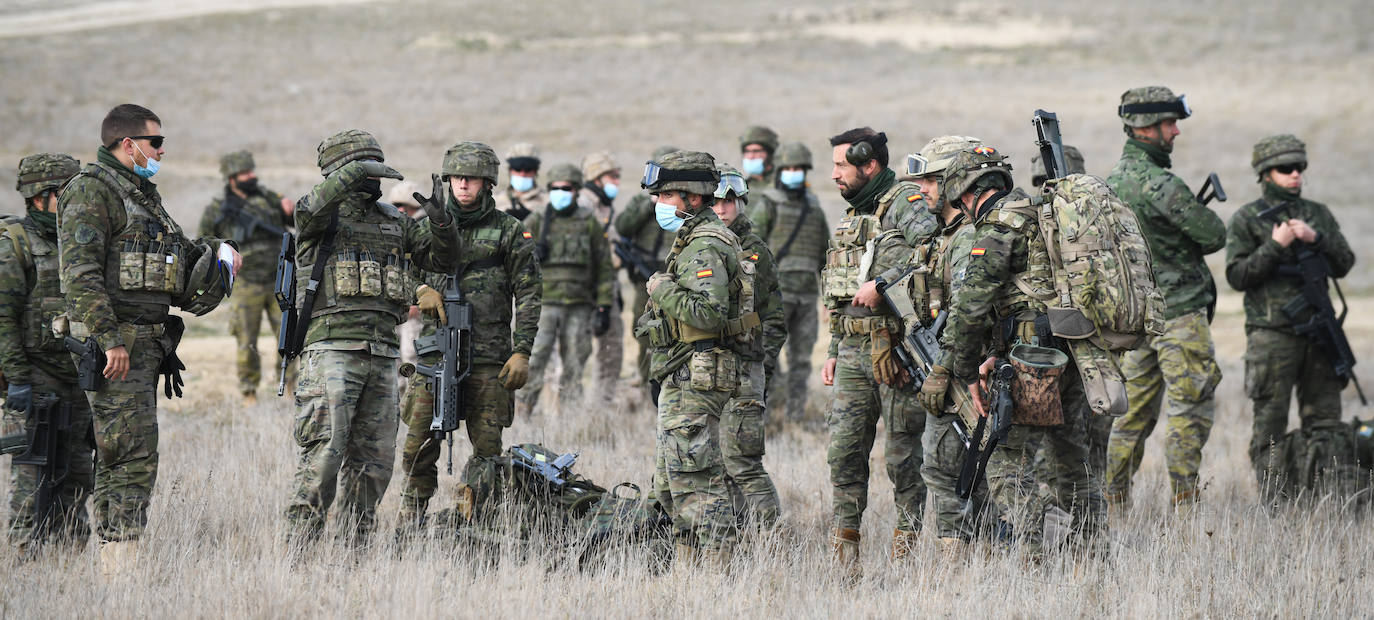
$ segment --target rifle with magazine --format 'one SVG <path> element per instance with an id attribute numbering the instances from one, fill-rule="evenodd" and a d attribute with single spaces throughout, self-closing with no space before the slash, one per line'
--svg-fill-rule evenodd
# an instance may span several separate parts
<path id="1" fill-rule="evenodd" d="M 966 451 L 956 488 L 959 497 L 964 501 L 964 511 L 970 510 L 970 499 L 977 488 L 979 481 L 985 477 L 987 464 L 997 445 L 1005 439 L 1010 429 L 1014 409 L 1011 387 L 1016 372 L 1006 359 L 998 359 L 989 377 L 989 411 L 980 417 L 970 441 L 971 448 Z M 980 452 L 977 448 L 987 433 L 986 445 Z"/>
<path id="2" fill-rule="evenodd" d="M 61 491 L 70 473 L 69 435 L 72 431 L 71 406 L 62 402 L 54 393 L 36 394 L 25 411 L 28 431 L 0 438 L 0 454 L 13 454 L 12 466 L 30 465 L 38 467 L 40 474 L 34 498 L 34 525 L 31 538 L 38 541 L 44 540 L 65 511 Z"/>
<path id="3" fill-rule="evenodd" d="M 472 335 L 473 309 L 462 293 L 457 276 L 449 276 L 442 296 L 445 321 L 436 327 L 436 345 L 440 358 L 434 365 L 416 364 L 416 371 L 428 379 L 427 384 L 434 398 L 434 408 L 430 430 L 435 441 L 448 440 L 448 473 L 452 474 L 452 453 L 453 445 L 452 432 L 458 429 L 465 416 L 462 410 L 462 384 L 471 372 L 473 345 Z"/>
<path id="4" fill-rule="evenodd" d="M 613 251 L 621 260 L 623 264 L 629 266 L 643 280 L 648 280 L 656 272 L 644 257 L 644 251 L 637 246 L 633 241 L 625 238 L 619 238 L 612 241 Z"/>
<path id="5" fill-rule="evenodd" d="M 297 316 L 295 310 L 296 285 L 295 280 L 295 238 L 290 232 L 283 232 L 274 286 L 274 295 L 281 313 L 278 343 L 278 352 L 280 359 L 278 396 L 282 396 L 285 391 L 288 365 L 293 355 L 293 338 L 296 332 Z"/>
<path id="6" fill-rule="evenodd" d="M 216 222 L 217 225 L 226 220 L 232 220 L 240 233 L 239 242 L 244 242 L 250 239 L 257 230 L 261 229 L 273 235 L 280 235 L 286 233 L 285 229 L 265 221 L 244 208 L 244 201 L 235 194 L 228 190 L 222 203 L 220 216 Z"/>

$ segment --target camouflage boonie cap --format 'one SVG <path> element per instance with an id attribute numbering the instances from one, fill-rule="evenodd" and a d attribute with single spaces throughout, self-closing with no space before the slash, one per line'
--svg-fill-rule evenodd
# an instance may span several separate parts
<path id="1" fill-rule="evenodd" d="M 1167 119 L 1183 119 L 1191 116 L 1191 109 L 1187 107 L 1186 96 L 1176 96 L 1169 88 L 1162 86 L 1148 86 L 1130 89 L 1124 92 L 1117 112 L 1124 124 L 1133 128 L 1141 128 L 1148 127 Z"/>
<path id="2" fill-rule="evenodd" d="M 619 167 L 615 160 L 613 155 L 608 151 L 601 151 L 585 155 L 581 162 L 581 169 L 583 177 L 588 183 L 595 180 L 605 173 L 619 170 Z"/>
<path id="3" fill-rule="evenodd" d="M 808 169 L 813 167 L 811 151 L 801 142 L 789 142 L 779 146 L 773 161 L 774 166 L 779 168 L 792 167 L 802 167 Z"/>
<path id="4" fill-rule="evenodd" d="M 363 160 L 385 161 L 384 156 L 379 144 L 371 134 L 361 130 L 351 129 L 334 134 L 320 143 L 317 148 L 319 166 L 323 175 L 328 176 L 349 162 Z"/>
<path id="5" fill-rule="evenodd" d="M 526 142 L 513 144 L 506 154 L 505 160 L 512 170 L 537 170 L 541 163 L 539 150 L 534 144 Z"/>
<path id="6" fill-rule="evenodd" d="M 1262 174 L 1269 169 L 1280 165 L 1291 164 L 1308 164 L 1304 142 L 1290 134 L 1280 134 L 1267 137 L 1255 144 L 1253 151 L 1251 164 L 1256 174 Z"/>
<path id="7" fill-rule="evenodd" d="M 441 175 L 446 179 L 452 176 L 461 176 L 485 178 L 491 185 L 496 183 L 500 162 L 492 148 L 484 143 L 467 141 L 458 143 L 448 149 L 443 157 Z"/>
<path id="8" fill-rule="evenodd" d="M 652 157 L 653 160 L 659 160 L 667 154 L 681 150 L 679 147 L 668 145 L 664 145 L 659 147 L 653 152 Z"/>
<path id="9" fill-rule="evenodd" d="M 658 177 L 651 183 L 642 183 L 643 187 L 653 193 L 668 191 L 680 191 L 712 197 L 718 185 L 720 176 L 715 167 L 715 159 L 707 152 L 679 150 L 668 154 L 651 162 L 646 168 L 646 173 L 651 169 L 656 168 L 660 169 Z M 700 180 L 695 179 L 689 180 L 665 178 L 676 172 L 697 172 Z"/>
<path id="10" fill-rule="evenodd" d="M 716 199 L 725 199 L 733 193 L 736 199 L 747 205 L 749 192 L 747 180 L 741 172 L 727 163 L 719 162 L 716 166 L 720 179 L 713 194 Z"/>
<path id="11" fill-rule="evenodd" d="M 252 154 L 246 150 L 242 150 L 223 155 L 220 160 L 220 164 L 219 169 L 222 176 L 227 179 L 240 173 L 250 171 L 255 169 L 255 163 Z"/>
<path id="12" fill-rule="evenodd" d="M 767 127 L 758 125 L 748 127 L 739 138 L 739 146 L 742 152 L 746 146 L 753 144 L 759 144 L 771 155 L 777 150 L 779 143 L 777 134 L 771 129 Z"/>
<path id="13" fill-rule="evenodd" d="M 905 173 L 901 176 L 901 180 L 910 180 L 939 174 L 943 172 L 954 155 L 961 151 L 972 148 L 983 143 L 979 138 L 967 136 L 948 135 L 937 137 L 931 140 L 916 154 L 907 156 L 907 165 Z"/>
<path id="14" fill-rule="evenodd" d="M 551 184 L 557 182 L 568 182 L 576 186 L 582 185 L 583 181 L 582 173 L 578 166 L 568 163 L 561 163 L 552 167 L 546 175 L 546 183 Z"/>
<path id="15" fill-rule="evenodd" d="M 946 167 L 940 182 L 940 189 L 944 198 L 952 204 L 957 204 L 960 196 L 971 189 L 980 178 L 991 174 L 999 174 L 1004 177 L 1008 188 L 1014 187 L 1014 181 L 1011 174 L 1011 166 L 1005 157 L 993 147 L 986 145 L 980 145 L 959 152 L 952 157 Z"/>
<path id="16" fill-rule="evenodd" d="M 80 171 L 80 162 L 69 155 L 60 153 L 43 153 L 26 156 L 18 164 L 16 188 L 26 200 L 44 191 L 59 188 Z"/>
<path id="17" fill-rule="evenodd" d="M 414 193 L 420 192 L 419 186 L 411 180 L 402 180 L 392 186 L 387 195 L 387 202 L 395 206 L 413 206 L 417 207 L 421 206 L 413 197 Z"/>
<path id="18" fill-rule="evenodd" d="M 1063 144 L 1063 152 L 1066 169 L 1065 174 L 1081 174 L 1086 173 L 1084 158 L 1079 150 L 1075 147 Z M 1047 172 L 1038 151 L 1031 159 L 1032 177 L 1033 185 L 1041 185 L 1047 178 Z"/>

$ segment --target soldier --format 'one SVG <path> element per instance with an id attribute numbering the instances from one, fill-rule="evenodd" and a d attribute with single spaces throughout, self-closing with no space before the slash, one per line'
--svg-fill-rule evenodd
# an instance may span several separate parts
<path id="1" fill-rule="evenodd" d="M 591 209 L 574 204 L 574 196 L 582 182 L 579 168 L 570 164 L 559 164 L 549 174 L 549 203 L 545 210 L 527 217 L 526 225 L 533 238 L 542 276 L 542 308 L 530 363 L 530 380 L 516 396 L 518 414 L 524 416 L 536 412 L 544 382 L 543 375 L 556 343 L 562 365 L 559 396 L 560 411 L 570 413 L 581 403 L 583 367 L 590 356 L 593 334 L 602 335 L 609 330 L 612 319 L 610 308 L 615 274 L 611 267 L 609 244 Z"/>
<path id="2" fill-rule="evenodd" d="M 1045 304 L 1012 282 L 1023 282 L 1030 291 L 1052 289 L 1049 256 L 1036 219 L 1011 210 L 1029 204 L 1026 192 L 1013 188 L 1010 166 L 994 148 L 983 145 L 957 153 L 947 165 L 939 183 L 940 199 L 960 206 L 970 221 L 972 243 L 958 286 L 953 287 L 947 307 L 950 314 L 940 339 L 941 355 L 921 388 L 922 396 L 946 394 L 952 380 L 967 385 L 979 415 L 987 415 L 982 388 L 995 359 L 1015 355 L 1013 347 L 1027 346 L 1051 350 L 1050 356 L 1068 359 L 1066 343 L 1049 333 Z M 1015 538 L 1023 543 L 1028 557 L 1038 560 L 1043 552 L 1042 536 L 1045 513 L 1053 498 L 1041 490 L 1031 458 L 1037 446 L 1049 451 L 1061 475 L 1052 496 L 1072 498 L 1074 503 L 1059 507 L 1072 511 L 1075 526 L 1091 549 L 1105 544 L 1104 538 L 1095 535 L 1100 524 L 1101 498 L 1086 466 L 1082 417 L 1089 412 L 1082 381 L 1075 364 L 1066 363 L 1058 380 L 1063 423 L 1055 426 L 1034 426 L 1021 423 L 1030 412 L 1015 413 L 1006 438 L 997 445 L 987 464 L 988 499 L 1002 511 L 1001 520 Z"/>
<path id="3" fill-rule="evenodd" d="M 1108 446 L 1106 496 L 1114 512 L 1128 505 L 1131 479 L 1143 458 L 1145 440 L 1153 430 L 1163 407 L 1167 420 L 1165 451 L 1175 510 L 1186 511 L 1199 500 L 1198 475 L 1202 452 L 1214 420 L 1213 392 L 1221 378 L 1209 326 L 1216 299 L 1215 283 L 1203 257 L 1224 247 L 1226 236 L 1224 223 L 1218 215 L 1200 203 L 1183 180 L 1169 171 L 1174 141 L 1179 134 L 1178 121 L 1191 116 L 1185 98 L 1160 85 L 1130 89 L 1124 93 L 1118 110 L 1128 137 L 1123 154 L 1105 182 L 1135 212 L 1152 254 L 1155 280 L 1166 301 L 1164 334 L 1147 339 L 1139 348 L 1122 354 L 1120 366 L 1127 383 L 1128 412 L 1114 422 Z"/>
<path id="4" fill-rule="evenodd" d="M 160 168 L 164 138 L 160 120 L 152 111 L 132 103 L 114 107 L 102 122 L 97 161 L 88 165 L 62 189 L 58 208 L 58 239 L 62 288 L 66 300 L 67 320 L 54 320 L 54 328 L 104 352 L 103 386 L 86 394 L 92 412 L 98 457 L 94 502 L 103 572 L 122 573 L 136 558 L 157 473 L 158 453 L 156 382 L 159 374 L 168 375 L 167 396 L 180 382 L 176 345 L 183 326 L 179 317 L 168 317 L 171 305 L 199 315 L 212 310 L 227 292 L 229 280 L 242 261 L 231 245 L 209 237 L 190 241 L 163 208 L 157 187 L 150 179 Z"/>
<path id="5" fill-rule="evenodd" d="M 1247 340 L 1245 388 L 1254 405 L 1253 431 L 1249 451 L 1262 499 L 1272 501 L 1282 467 L 1275 445 L 1286 435 L 1290 396 L 1296 386 L 1301 424 L 1304 430 L 1323 420 L 1341 419 L 1341 392 L 1347 381 L 1335 374 L 1330 357 L 1308 337 L 1294 333 L 1292 320 L 1284 313 L 1283 306 L 1302 295 L 1300 281 L 1284 269 L 1296 261 L 1297 248 L 1304 247 L 1318 252 L 1330 267 L 1330 278 L 1343 278 L 1353 267 L 1356 258 L 1327 206 L 1301 197 L 1304 175 L 1308 162 L 1304 143 L 1290 134 L 1268 136 L 1253 146 L 1252 165 L 1261 186 L 1261 197 L 1236 211 L 1228 225 L 1226 280 L 1233 288 L 1244 293 Z M 1260 220 L 1260 212 L 1277 208 L 1276 215 Z"/>
<path id="6" fill-rule="evenodd" d="M 414 198 L 414 194 L 419 192 L 420 188 L 417 184 L 411 181 L 403 180 L 395 183 L 387 193 L 387 202 L 394 206 L 404 214 L 413 219 L 422 219 L 426 216 L 419 202 Z"/>
<path id="7" fill-rule="evenodd" d="M 449 211 L 453 213 L 461 246 L 467 248 L 455 268 L 427 275 L 427 284 L 419 287 L 420 306 L 424 309 L 425 329 L 417 343 L 423 363 L 434 364 L 439 357 L 435 326 L 441 320 L 442 292 L 450 273 L 459 276 L 459 287 L 474 310 L 472 371 L 462 384 L 464 424 L 473 452 L 464 467 L 459 488 L 460 507 L 470 516 L 476 488 L 502 447 L 501 432 L 513 422 L 512 392 L 525 384 L 541 312 L 540 273 L 532 235 L 511 214 L 496 209 L 491 190 L 495 185 L 499 163 L 491 147 L 475 142 L 462 142 L 450 148 L 443 158 L 442 173 L 450 189 L 444 191 Z M 401 462 L 405 476 L 398 532 L 419 526 L 437 486 L 440 446 L 428 429 L 434 410 L 434 396 L 419 373 L 412 376 L 401 418 L 408 426 Z"/>
<path id="8" fill-rule="evenodd" d="M 665 270 L 648 279 L 647 288 L 652 302 L 638 324 L 655 347 L 652 374 L 662 385 L 658 406 L 656 464 L 656 490 L 663 496 L 682 536 L 676 542 L 676 561 L 688 566 L 699 556 L 718 566 L 727 565 L 736 540 L 719 431 L 720 418 L 740 382 L 738 347 L 744 344 L 759 319 L 742 305 L 745 285 L 752 286 L 752 263 L 741 263 L 739 241 L 710 209 L 719 180 L 713 157 L 704 152 L 676 151 L 647 164 L 642 186 L 658 199 L 654 211 L 661 227 L 677 234 Z"/>
<path id="9" fill-rule="evenodd" d="M 296 544 L 311 544 L 320 537 L 338 485 L 342 487 L 347 520 L 345 537 L 361 545 L 374 528 L 376 507 L 388 486 L 393 465 L 396 429 L 398 352 L 395 327 L 403 321 L 413 297 L 406 271 L 389 267 L 406 259 L 419 268 L 446 272 L 473 250 L 459 242 L 453 217 L 444 207 L 447 186 L 436 174 L 431 196 L 422 202 L 428 218 L 418 222 L 381 202 L 380 177 L 401 179 L 401 175 L 382 163 L 385 157 L 377 141 L 367 132 L 354 129 L 331 135 L 317 146 L 318 162 L 325 180 L 299 201 L 294 219 L 299 233 L 297 244 L 297 291 L 307 297 L 311 279 L 322 282 L 311 311 L 300 319 L 305 331 L 295 398 L 297 410 L 293 436 L 300 449 L 294 492 L 285 511 L 289 538 Z M 307 301 L 301 302 L 299 311 L 305 314 Z"/>
<path id="10" fill-rule="evenodd" d="M 603 151 L 586 155 L 581 162 L 583 185 L 577 197 L 578 206 L 592 209 L 607 240 L 612 243 L 619 241 L 619 236 L 611 226 L 614 215 L 613 201 L 618 195 L 618 185 L 620 181 L 620 168 L 611 153 Z M 623 361 L 623 349 L 624 327 L 622 314 L 623 308 L 619 280 L 613 277 L 612 304 L 606 311 L 598 306 L 598 322 L 609 321 L 607 330 L 596 335 L 597 365 L 597 382 L 602 398 L 608 401 L 614 396 Z M 619 269 L 623 266 L 618 257 L 611 255 L 612 269 Z M 604 320 L 602 314 L 608 315 Z"/>
<path id="11" fill-rule="evenodd" d="M 279 328 L 280 312 L 274 296 L 276 264 L 287 222 L 295 207 L 291 201 L 268 189 L 259 186 L 252 154 L 246 151 L 237 151 L 220 157 L 220 172 L 225 181 L 223 193 L 213 198 L 203 213 L 199 229 L 200 236 L 230 239 L 236 243 L 244 261 L 243 274 L 236 279 L 234 292 L 229 302 L 231 334 L 237 339 L 237 368 L 240 392 L 246 405 L 256 404 L 256 390 L 261 378 L 261 361 L 257 346 L 259 330 L 264 311 L 274 334 Z"/>
<path id="12" fill-rule="evenodd" d="M 752 186 L 758 188 L 772 187 L 776 180 L 776 169 L 773 156 L 779 145 L 778 134 L 766 126 L 755 125 L 747 128 L 739 138 L 739 143 L 741 154 L 741 169 L 747 177 L 746 181 Z"/>
<path id="13" fill-rule="evenodd" d="M 72 550 L 83 550 L 90 533 L 85 502 L 94 489 L 94 466 L 90 438 L 92 419 L 88 401 L 77 385 L 77 372 L 63 343 L 49 330 L 53 319 L 66 308 L 59 287 L 58 242 L 56 216 L 60 187 L 80 170 L 80 163 L 66 154 L 45 153 L 27 156 L 19 162 L 16 187 L 25 200 L 26 217 L 0 228 L 0 367 L 8 383 L 1 435 L 20 433 L 30 436 L 39 420 L 26 414 L 36 395 L 55 394 L 63 406 L 69 407 L 69 427 L 61 434 L 62 446 L 52 457 L 55 470 L 67 472 L 63 480 L 43 480 L 42 465 L 18 464 L 19 453 L 11 463 L 8 539 L 26 553 L 35 551 L 50 531 Z M 38 506 L 40 483 L 56 484 L 50 506 Z"/>
<path id="14" fill-rule="evenodd" d="M 1063 156 L 1066 168 L 1064 175 L 1086 173 L 1084 157 L 1076 147 L 1068 145 L 1063 145 Z M 1047 172 L 1038 152 L 1032 156 L 1030 163 L 1032 174 L 1032 183 L 1034 187 L 1041 187 L 1047 179 Z"/>
<path id="15" fill-rule="evenodd" d="M 859 529 L 867 501 L 869 460 L 880 416 L 887 430 L 885 453 L 887 475 L 893 484 L 897 518 L 890 552 L 895 560 L 906 557 L 920 530 L 926 491 L 920 472 L 924 413 L 893 353 L 894 337 L 900 333 L 900 322 L 876 290 L 880 282 L 897 281 L 912 257 L 912 238 L 922 243 L 936 227 L 934 217 L 924 208 L 911 205 L 923 198 L 917 185 L 898 181 L 889 167 L 886 135 L 864 126 L 832 137 L 832 177 L 851 206 L 835 230 L 822 275 L 822 295 L 831 314 L 829 354 L 821 373 L 824 385 L 835 385 L 833 404 L 827 418 L 830 436 L 827 458 L 833 490 L 834 529 L 831 541 L 834 556 L 849 578 L 859 576 Z"/>
<path id="16" fill-rule="evenodd" d="M 548 201 L 543 188 L 538 185 L 538 174 L 541 163 L 539 150 L 533 144 L 521 142 L 512 146 L 505 156 L 509 171 L 509 184 L 505 191 L 495 195 L 496 207 L 522 221 L 532 213 L 543 211 Z"/>
<path id="17" fill-rule="evenodd" d="M 797 422 L 803 418 L 808 397 L 808 381 L 812 375 L 811 356 L 817 337 L 818 319 L 819 276 L 830 237 L 828 221 L 816 195 L 810 190 L 805 178 L 812 168 L 812 154 L 801 142 L 781 144 L 773 160 L 778 171 L 776 183 L 755 192 L 748 212 L 756 233 L 768 243 L 776 259 L 785 322 L 787 365 L 782 389 L 775 389 L 771 371 L 779 365 L 776 356 L 766 361 L 769 396 L 782 396 L 786 404 L 786 418 Z"/>
<path id="18" fill-rule="evenodd" d="M 761 330 L 755 330 L 751 342 L 740 352 L 741 366 L 738 390 L 728 403 L 720 420 L 720 438 L 725 467 L 732 492 L 742 494 L 745 514 L 754 523 L 766 529 L 774 526 L 781 515 L 777 491 L 763 464 L 765 449 L 765 407 L 767 394 L 764 367 L 766 358 L 776 359 L 787 337 L 777 270 L 772 254 L 759 236 L 753 233 L 751 220 L 739 208 L 748 201 L 749 191 L 741 173 L 723 162 L 717 167 L 721 179 L 714 194 L 715 200 L 712 209 L 724 225 L 738 237 L 743 251 L 743 260 L 754 263 L 754 275 L 751 292 L 753 306 L 761 322 Z"/>
<path id="19" fill-rule="evenodd" d="M 633 316 L 637 317 L 643 313 L 648 297 L 645 285 L 648 275 L 662 270 L 672 244 L 671 235 L 658 226 L 654 218 L 654 199 L 647 192 L 641 192 L 632 198 L 624 210 L 614 218 L 614 226 L 622 246 L 643 264 L 643 269 L 632 261 L 621 261 L 633 286 L 634 292 L 631 309 Z M 656 403 L 657 392 L 650 387 L 650 347 L 646 337 L 635 335 L 639 348 L 636 361 L 641 383 Z M 667 154 L 681 149 L 674 146 L 662 146 L 653 152 L 652 158 L 657 161 Z"/>

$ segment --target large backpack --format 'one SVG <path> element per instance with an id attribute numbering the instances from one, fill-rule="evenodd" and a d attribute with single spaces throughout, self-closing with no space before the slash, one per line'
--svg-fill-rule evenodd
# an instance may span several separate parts
<path id="1" fill-rule="evenodd" d="M 1362 445 L 1358 419 L 1354 425 L 1335 420 L 1318 420 L 1305 427 L 1290 432 L 1278 443 L 1280 479 L 1272 482 L 1286 499 L 1294 499 L 1306 495 L 1333 493 L 1345 498 L 1357 498 L 1360 503 L 1368 503 L 1371 471 L 1371 462 L 1361 459 L 1361 452 L 1367 452 L 1368 446 Z"/>

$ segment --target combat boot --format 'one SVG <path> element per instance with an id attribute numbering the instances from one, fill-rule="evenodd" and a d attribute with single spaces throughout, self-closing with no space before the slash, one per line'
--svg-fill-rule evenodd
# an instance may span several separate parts
<path id="1" fill-rule="evenodd" d="M 837 528 L 832 534 L 831 542 L 832 558 L 842 573 L 845 579 L 851 582 L 857 582 L 862 576 L 862 570 L 859 554 L 860 534 L 857 529 Z"/>
<path id="2" fill-rule="evenodd" d="M 100 572 L 103 577 L 114 577 L 131 572 L 138 558 L 139 546 L 138 540 L 132 541 L 112 541 L 101 544 L 99 550 Z"/>
<path id="3" fill-rule="evenodd" d="M 891 550 L 891 558 L 895 561 L 903 560 L 909 556 L 913 548 L 918 542 L 919 532 L 898 529 L 894 529 Z"/>

